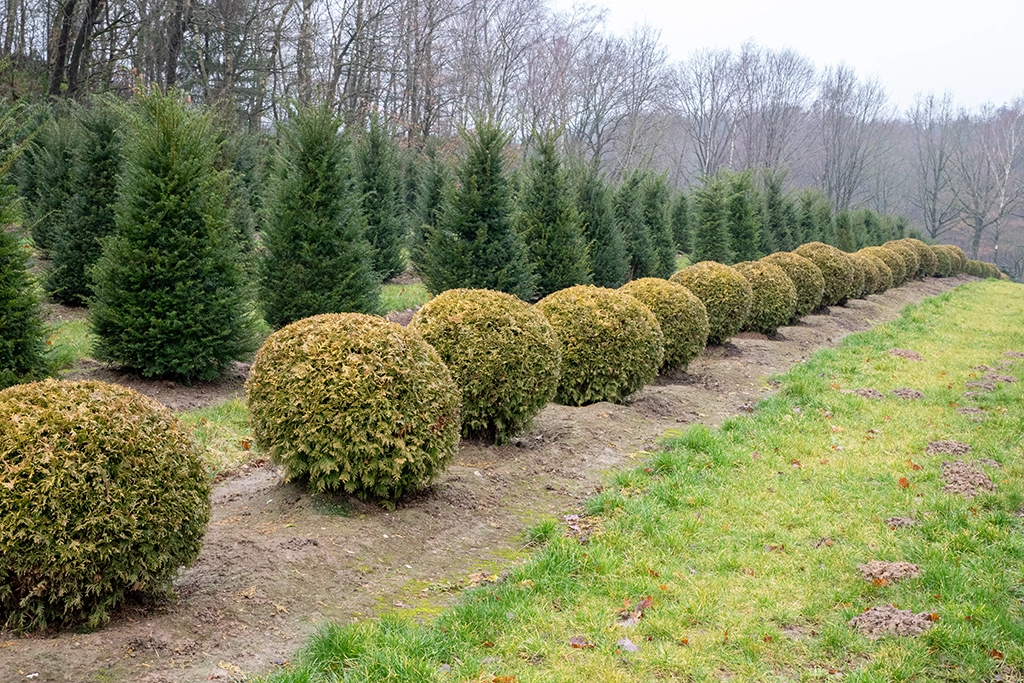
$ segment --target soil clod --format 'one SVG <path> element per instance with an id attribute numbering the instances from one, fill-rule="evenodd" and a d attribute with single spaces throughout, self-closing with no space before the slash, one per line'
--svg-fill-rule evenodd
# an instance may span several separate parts
<path id="1" fill-rule="evenodd" d="M 967 498 L 973 498 L 980 490 L 993 491 L 995 486 L 986 474 L 973 465 L 958 460 L 943 463 L 943 479 L 946 483 L 942 490 L 947 493 L 961 495 Z"/>
<path id="2" fill-rule="evenodd" d="M 923 392 L 910 388 L 898 388 L 892 391 L 892 394 L 896 397 L 903 400 L 915 400 L 922 399 L 924 396 Z"/>
<path id="3" fill-rule="evenodd" d="M 895 348 L 888 350 L 888 353 L 893 356 L 913 361 L 923 361 L 923 357 L 918 353 L 910 350 Z"/>
<path id="4" fill-rule="evenodd" d="M 984 375 L 983 379 L 986 381 L 996 383 L 1014 383 L 1018 381 L 1018 378 L 1014 376 L 1001 374 L 993 372 L 989 372 Z"/>
<path id="5" fill-rule="evenodd" d="M 956 412 L 960 414 L 984 414 L 985 410 L 978 407 L 968 406 L 957 408 Z"/>
<path id="6" fill-rule="evenodd" d="M 992 391 L 995 389 L 995 385 L 994 381 L 980 380 L 978 381 L 966 382 L 965 387 L 971 389 L 978 389 L 982 391 Z"/>
<path id="7" fill-rule="evenodd" d="M 899 516 L 893 516 L 885 520 L 885 523 L 890 529 L 895 530 L 901 528 L 907 528 L 917 526 L 920 524 L 917 520 L 911 517 Z"/>
<path id="8" fill-rule="evenodd" d="M 968 444 L 953 440 L 941 440 L 939 441 L 930 442 L 926 448 L 926 452 L 932 454 L 945 454 L 958 456 L 971 452 L 972 447 Z"/>
<path id="9" fill-rule="evenodd" d="M 1006 351 L 1003 355 L 1007 357 L 1018 358 L 1024 358 L 1024 352 L 1014 351 Z"/>
<path id="10" fill-rule="evenodd" d="M 846 394 L 854 394 L 867 399 L 878 400 L 885 398 L 883 394 L 877 390 L 870 388 L 857 388 L 855 389 L 849 389 L 841 390 L 841 393 Z"/>
<path id="11" fill-rule="evenodd" d="M 875 560 L 864 564 L 858 564 L 857 568 L 860 572 L 863 579 L 870 582 L 894 583 L 909 578 L 916 578 L 920 576 L 921 572 L 919 565 L 906 562 L 892 562 Z"/>
<path id="12" fill-rule="evenodd" d="M 860 633 L 873 640 L 887 635 L 916 636 L 922 634 L 932 626 L 931 615 L 924 613 L 917 614 L 909 610 L 903 610 L 890 605 L 884 605 L 871 608 L 849 621 L 850 625 Z"/>

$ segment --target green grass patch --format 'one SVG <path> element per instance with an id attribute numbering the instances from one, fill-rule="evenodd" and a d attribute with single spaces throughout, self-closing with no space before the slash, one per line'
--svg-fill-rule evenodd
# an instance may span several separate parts
<path id="1" fill-rule="evenodd" d="M 63 321 L 50 326 L 47 341 L 54 369 L 58 371 L 70 368 L 82 360 L 91 356 L 94 340 L 89 321 L 85 319 Z"/>
<path id="2" fill-rule="evenodd" d="M 760 404 L 753 415 L 729 419 L 716 431 L 699 425 L 671 438 L 643 467 L 615 474 L 606 489 L 587 503 L 587 512 L 599 529 L 586 544 L 538 524 L 526 538 L 543 546 L 499 583 L 465 592 L 458 604 L 424 625 L 393 617 L 321 629 L 290 665 L 267 681 L 635 681 L 639 680 L 748 681 L 975 681 L 1017 677 L 1024 669 L 1024 461 L 1021 456 L 1023 382 L 1001 385 L 975 399 L 963 398 L 964 384 L 982 373 L 974 367 L 1007 361 L 1005 350 L 1024 351 L 1024 299 L 1020 285 L 992 281 L 966 286 L 906 310 L 898 321 L 847 338 L 837 349 L 820 352 L 782 377 L 780 391 Z M 997 489 L 970 500 L 942 492 L 941 465 L 953 457 L 926 453 L 928 442 L 952 438 L 974 446 L 967 459 L 991 458 L 1003 468 L 985 466 Z M 938 618 L 924 635 L 870 640 L 851 629 L 848 620 L 870 607 L 889 603 Z M 856 565 L 873 560 L 907 561 L 921 565 L 922 577 L 882 586 L 861 580 Z M 914 517 L 920 525 L 892 531 L 883 520 L 897 515 Z M 897 400 L 889 392 L 904 386 L 925 392 L 922 400 Z M 884 400 L 869 400 L 840 390 L 869 387 L 887 394 Z M 918 351 L 925 360 L 916 363 L 886 353 L 893 346 Z M 651 603 L 632 627 L 620 624 L 648 596 Z M 983 421 L 954 410 L 962 403 L 985 409 Z M 1003 374 L 1024 375 L 1020 360 Z"/>
<path id="3" fill-rule="evenodd" d="M 191 428 L 204 453 L 205 461 L 209 471 L 214 474 L 232 470 L 252 460 L 254 456 L 252 436 L 247 421 L 248 415 L 245 403 L 239 399 L 233 399 L 217 405 L 180 413 L 178 416 L 184 424 Z"/>
<path id="4" fill-rule="evenodd" d="M 399 311 L 421 306 L 427 302 L 431 297 L 425 286 L 419 282 L 414 284 L 383 284 L 381 294 L 381 302 L 386 312 Z"/>

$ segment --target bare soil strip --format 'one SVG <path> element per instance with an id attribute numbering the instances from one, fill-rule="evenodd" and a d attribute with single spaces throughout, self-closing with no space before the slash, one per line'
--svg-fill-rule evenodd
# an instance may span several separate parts
<path id="1" fill-rule="evenodd" d="M 850 334 L 895 318 L 903 307 L 975 279 L 964 276 L 918 282 L 808 318 L 771 338 L 747 334 L 722 347 L 708 348 L 683 375 L 661 378 L 630 398 L 628 406 L 603 403 L 580 408 L 549 405 L 516 444 L 494 448 L 465 442 L 452 468 L 429 490 L 391 512 L 344 497 L 308 496 L 300 487 L 282 483 L 276 468 L 257 462 L 219 484 L 214 492 L 212 521 L 199 561 L 178 579 L 176 600 L 150 608 L 126 608 L 102 631 L 22 637 L 0 632 L 0 680 L 46 682 L 111 681 L 172 682 L 240 679 L 241 672 L 265 672 L 285 661 L 324 620 L 351 621 L 393 610 L 429 615 L 477 577 L 489 577 L 523 548 L 522 529 L 541 519 L 561 518 L 599 488 L 607 471 L 631 462 L 638 452 L 652 449 L 664 431 L 697 422 L 714 425 L 756 403 L 771 389 L 766 379 Z M 244 366 L 217 384 L 190 387 L 138 380 L 96 365 L 80 369 L 76 376 L 121 381 L 178 409 L 192 408 L 240 395 Z"/>

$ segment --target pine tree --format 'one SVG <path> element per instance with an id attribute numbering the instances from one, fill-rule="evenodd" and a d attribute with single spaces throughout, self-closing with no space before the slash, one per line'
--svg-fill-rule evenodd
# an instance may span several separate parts
<path id="1" fill-rule="evenodd" d="M 670 217 L 676 248 L 679 252 L 688 254 L 692 253 L 692 236 L 690 204 L 685 191 L 680 191 L 672 202 L 670 213 Z"/>
<path id="2" fill-rule="evenodd" d="M 571 198 L 568 179 L 556 150 L 556 137 L 552 134 L 541 136 L 536 149 L 525 170 L 522 188 L 518 195 L 517 219 L 519 231 L 527 245 L 537 277 L 535 295 L 541 298 L 553 292 L 578 284 L 591 283 L 590 260 L 583 231 L 583 220 Z"/>
<path id="3" fill-rule="evenodd" d="M 856 240 L 853 232 L 852 217 L 849 211 L 840 211 L 835 218 L 835 238 L 836 242 L 835 246 L 846 252 L 851 253 L 857 250 Z"/>
<path id="4" fill-rule="evenodd" d="M 435 294 L 453 288 L 481 288 L 507 292 L 527 301 L 533 295 L 535 279 L 526 246 L 512 226 L 512 202 L 504 154 L 507 137 L 498 126 L 488 121 L 478 120 L 474 131 L 464 136 L 468 151 L 457 167 L 458 185 L 447 194 L 439 213 L 436 226 L 427 234 L 421 273 L 429 290 Z"/>
<path id="5" fill-rule="evenodd" d="M 585 238 L 589 249 L 594 284 L 601 287 L 616 288 L 627 282 L 629 263 L 623 236 L 615 218 L 612 202 L 612 195 L 596 166 L 588 166 L 575 172 L 575 194 L 577 206 L 583 222 Z"/>
<path id="6" fill-rule="evenodd" d="M 415 269 L 421 276 L 424 271 L 426 235 L 435 228 L 444 200 L 452 183 L 450 170 L 441 158 L 439 153 L 435 147 L 431 146 L 426 149 L 426 161 L 421 172 L 416 194 L 414 211 L 411 215 L 412 228 L 409 233 L 409 254 Z"/>
<path id="7" fill-rule="evenodd" d="M 72 174 L 74 193 L 69 200 L 67 211 L 68 219 L 57 227 L 51 252 L 53 269 L 48 275 L 46 286 L 52 299 L 65 305 L 83 306 L 92 293 L 92 280 L 88 272 L 102 254 L 101 240 L 113 232 L 115 228 L 114 206 L 117 195 L 117 178 L 122 162 L 120 133 L 121 117 L 113 102 L 97 99 L 91 108 L 77 113 L 81 132 L 79 148 Z"/>
<path id="8" fill-rule="evenodd" d="M 762 201 L 763 221 L 774 251 L 790 251 L 800 245 L 794 239 L 791 227 L 786 220 L 785 207 L 785 198 L 783 189 L 786 173 L 778 171 L 768 171 L 762 175 Z"/>
<path id="9" fill-rule="evenodd" d="M 705 177 L 701 186 L 693 193 L 693 199 L 695 219 L 693 259 L 698 262 L 708 260 L 726 264 L 734 263 L 730 245 L 731 238 L 728 226 L 727 195 L 728 189 L 726 180 L 721 175 Z"/>
<path id="10" fill-rule="evenodd" d="M 800 213 L 798 205 L 792 195 L 784 195 L 782 201 L 782 212 L 783 220 L 788 227 L 792 245 L 794 249 L 805 243 L 813 240 L 806 240 L 803 236 L 803 228 L 800 222 Z"/>
<path id="11" fill-rule="evenodd" d="M 657 254 L 653 239 L 644 216 L 643 199 L 644 192 L 643 187 L 644 174 L 637 170 L 625 176 L 614 196 L 613 203 L 616 221 L 623 236 L 629 263 L 629 280 L 651 276 L 657 269 Z"/>
<path id="12" fill-rule="evenodd" d="M 357 147 L 356 165 L 362 210 L 366 223 L 365 236 L 374 249 L 373 268 L 384 281 L 404 271 L 405 261 L 402 251 L 405 235 L 404 206 L 398 152 L 390 133 L 377 116 L 372 116 L 369 129 L 362 137 Z"/>
<path id="13" fill-rule="evenodd" d="M 299 319 L 322 313 L 355 312 L 374 313 L 379 311 L 379 276 L 373 268 L 373 249 L 364 236 L 359 194 L 352 176 L 348 142 L 339 133 L 340 121 L 324 103 L 298 109 L 281 127 L 279 147 L 275 160 L 264 235 L 265 254 L 261 266 L 260 289 L 265 318 L 272 327 L 277 328 Z"/>
<path id="14" fill-rule="evenodd" d="M 41 317 L 39 301 L 27 268 L 27 252 L 12 233 L 0 227 L 0 390 L 19 382 L 41 379 L 49 374 L 50 368 L 45 352 L 45 329 Z M 9 147 L 8 143 L 16 126 L 16 110 L 6 108 L 0 112 L 0 148 L 3 152 L 0 158 L 0 226 L 8 226 L 18 219 L 18 200 L 14 186 L 8 182 L 8 174 L 22 146 Z"/>
<path id="15" fill-rule="evenodd" d="M 214 166 L 217 152 L 208 116 L 186 110 L 178 98 L 154 93 L 138 97 L 125 134 L 126 150 L 115 210 L 116 231 L 106 242 L 93 272 L 92 328 L 97 337 L 95 357 L 137 370 L 144 376 L 169 376 L 187 381 L 213 379 L 222 373 L 230 361 L 248 356 L 256 347 L 255 316 L 238 257 L 240 252 L 227 203 L 228 178 Z"/>
<path id="16" fill-rule="evenodd" d="M 735 261 L 756 261 L 762 254 L 760 249 L 761 235 L 761 212 L 750 172 L 745 172 L 725 175 L 724 180 L 727 184 L 727 218 L 730 237 L 730 247 Z"/>
<path id="17" fill-rule="evenodd" d="M 658 175 L 646 173 L 643 185 L 643 210 L 644 220 L 655 250 L 655 258 L 651 275 L 667 280 L 675 271 L 676 246 L 669 215 L 671 194 L 664 174 Z"/>

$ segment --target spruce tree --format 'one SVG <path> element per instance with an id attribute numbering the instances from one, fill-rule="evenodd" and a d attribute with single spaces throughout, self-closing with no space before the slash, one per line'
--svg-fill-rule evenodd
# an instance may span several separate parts
<path id="1" fill-rule="evenodd" d="M 39 301 L 27 268 L 27 251 L 13 233 L 7 231 L 5 227 L 16 222 L 18 215 L 18 200 L 14 186 L 8 182 L 9 171 L 22 148 L 7 146 L 16 126 L 17 110 L 4 108 L 0 113 L 0 148 L 3 152 L 0 158 L 0 227 L 0 269 L 0 389 L 22 382 L 41 379 L 49 373 L 50 367 L 45 352 L 45 329 L 41 317 Z"/>
<path id="2" fill-rule="evenodd" d="M 274 162 L 264 235 L 265 252 L 260 269 L 260 296 L 266 321 L 276 329 L 296 320 L 323 313 L 355 312 L 374 313 L 379 311 L 379 276 L 373 268 L 373 249 L 364 236 L 359 193 L 353 178 L 349 145 L 339 131 L 340 121 L 324 103 L 296 109 L 281 127 L 279 144 Z"/>
<path id="3" fill-rule="evenodd" d="M 655 253 L 651 275 L 667 280 L 675 271 L 676 246 L 669 215 L 671 194 L 664 174 L 658 175 L 646 173 L 643 185 L 643 212 L 645 224 L 651 237 Z"/>
<path id="4" fill-rule="evenodd" d="M 701 186 L 693 193 L 694 215 L 695 219 L 693 261 L 714 261 L 725 264 L 730 264 L 734 262 L 730 246 L 731 238 L 728 225 L 727 195 L 728 189 L 726 180 L 721 175 L 705 177 Z"/>
<path id="5" fill-rule="evenodd" d="M 114 206 L 117 195 L 117 176 L 121 167 L 120 115 L 113 102 L 97 99 L 90 108 L 77 113 L 82 135 L 72 174 L 74 192 L 67 208 L 68 219 L 58 226 L 51 252 L 53 267 L 47 278 L 46 287 L 52 299 L 68 306 L 83 306 L 92 293 L 92 281 L 88 271 L 99 258 L 102 252 L 101 240 L 113 232 L 115 228 Z"/>
<path id="6" fill-rule="evenodd" d="M 126 128 L 126 150 L 115 210 L 116 231 L 105 241 L 103 251 L 93 270 L 92 328 L 97 337 L 95 357 L 134 369 L 144 376 L 166 376 L 186 381 L 214 379 L 233 361 L 247 357 L 256 348 L 255 317 L 239 258 L 240 251 L 228 206 L 228 175 L 215 169 L 217 150 L 208 116 L 185 109 L 179 98 L 153 93 L 139 96 Z"/>
<path id="7" fill-rule="evenodd" d="M 840 211 L 835 218 L 835 246 L 845 252 L 851 253 L 857 250 L 857 245 L 853 230 L 853 220 L 849 211 Z"/>
<path id="8" fill-rule="evenodd" d="M 30 230 L 36 249 L 49 256 L 57 236 L 68 222 L 68 209 L 75 192 L 73 175 L 79 134 L 78 123 L 63 105 L 57 112 L 60 118 L 49 118 L 39 127 L 26 154 L 23 173 L 32 176 L 25 179 L 25 185 L 32 190 L 25 198 L 26 204 L 23 219 Z"/>
<path id="9" fill-rule="evenodd" d="M 424 166 L 419 174 L 419 183 L 416 191 L 415 204 L 410 220 L 412 224 L 409 234 L 409 245 L 408 249 L 414 268 L 421 276 L 424 271 L 426 235 L 436 227 L 442 205 L 452 183 L 450 169 L 440 156 L 436 147 L 428 146 Z"/>
<path id="10" fill-rule="evenodd" d="M 583 231 L 583 221 L 571 197 L 568 179 L 556 150 L 556 138 L 552 133 L 540 137 L 538 145 L 525 170 L 522 187 L 518 195 L 517 224 L 530 253 L 534 270 L 537 276 L 535 296 L 542 298 L 548 294 L 578 284 L 591 283 L 590 260 Z"/>
<path id="11" fill-rule="evenodd" d="M 623 236 L 629 263 L 628 280 L 652 276 L 657 267 L 657 251 L 645 217 L 643 204 L 644 194 L 643 184 L 644 174 L 637 169 L 624 177 L 614 196 L 613 203 L 616 221 Z"/>
<path id="12" fill-rule="evenodd" d="M 800 213 L 799 208 L 794 198 L 790 195 L 784 195 L 783 198 L 782 212 L 783 220 L 788 227 L 792 245 L 794 249 L 811 240 L 807 240 L 803 238 L 803 228 L 800 222 Z"/>
<path id="13" fill-rule="evenodd" d="M 727 217 L 730 236 L 730 246 L 733 257 L 736 261 L 755 261 L 762 255 L 760 247 L 761 237 L 761 212 L 750 172 L 745 172 L 725 175 L 724 180 L 727 184 Z"/>
<path id="14" fill-rule="evenodd" d="M 623 236 L 615 218 L 612 202 L 612 194 L 596 166 L 590 165 L 575 172 L 575 191 L 576 203 L 583 222 L 585 238 L 589 249 L 594 284 L 600 287 L 617 288 L 626 282 L 629 269 L 629 263 Z"/>
<path id="15" fill-rule="evenodd" d="M 673 200 L 670 211 L 670 219 L 677 252 L 688 254 L 692 253 L 692 234 L 690 204 L 685 191 L 680 191 Z"/>
<path id="16" fill-rule="evenodd" d="M 356 169 L 362 210 L 366 225 L 365 236 L 374 249 L 373 267 L 382 280 L 387 280 L 402 272 L 406 266 L 402 251 L 405 237 L 405 211 L 402 193 L 402 183 L 397 149 L 388 130 L 377 116 L 372 116 L 368 130 L 359 141 L 356 154 Z"/>
<path id="17" fill-rule="evenodd" d="M 468 149 L 457 168 L 458 185 L 449 191 L 438 214 L 436 226 L 426 234 L 422 274 L 429 290 L 435 294 L 453 288 L 481 288 L 507 292 L 525 300 L 530 299 L 534 291 L 535 277 L 525 244 L 512 225 L 512 201 L 504 154 L 507 136 L 491 121 L 477 120 L 474 131 L 463 136 Z"/>
<path id="18" fill-rule="evenodd" d="M 762 208 L 764 225 L 774 250 L 783 251 L 791 251 L 799 245 L 794 238 L 792 229 L 787 220 L 785 209 L 785 197 L 783 189 L 786 173 L 777 171 L 764 172 L 762 179 Z"/>

